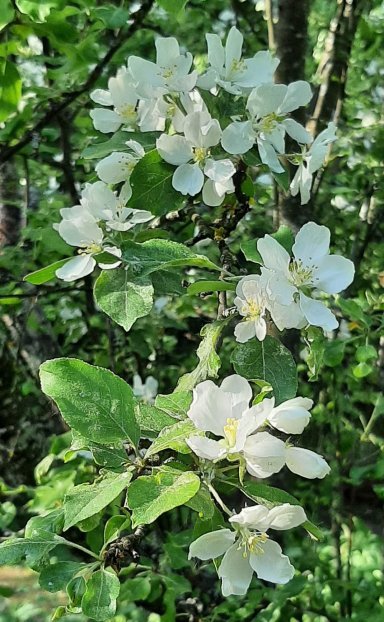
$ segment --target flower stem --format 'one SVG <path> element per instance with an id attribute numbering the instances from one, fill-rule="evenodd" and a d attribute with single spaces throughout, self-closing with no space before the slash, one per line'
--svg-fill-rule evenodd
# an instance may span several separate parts
<path id="1" fill-rule="evenodd" d="M 232 516 L 233 512 L 232 513 L 223 501 L 220 496 L 210 483 L 206 482 L 208 488 L 214 498 L 223 510 L 230 516 Z"/>

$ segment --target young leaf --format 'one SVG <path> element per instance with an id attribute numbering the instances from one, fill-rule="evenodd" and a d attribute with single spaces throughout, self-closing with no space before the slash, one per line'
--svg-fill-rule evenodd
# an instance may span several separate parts
<path id="1" fill-rule="evenodd" d="M 137 319 L 146 315 L 151 311 L 153 304 L 153 287 L 149 277 L 141 279 L 131 283 L 127 271 L 123 269 L 117 269 L 115 270 L 106 270 L 102 272 L 96 281 L 94 289 L 95 300 L 102 310 L 114 321 L 128 331 Z"/>
<path id="2" fill-rule="evenodd" d="M 298 381 L 296 364 L 289 350 L 277 340 L 267 335 L 264 341 L 253 340 L 246 343 L 237 345 L 232 354 L 231 361 L 236 372 L 240 375 L 248 379 L 261 379 L 269 383 L 272 387 L 277 405 L 284 401 L 295 397 L 297 390 Z"/>
<path id="3" fill-rule="evenodd" d="M 162 514 L 176 507 L 184 504 L 196 494 L 200 486 L 200 479 L 194 472 L 184 472 L 180 474 L 173 472 L 160 472 L 155 475 L 140 477 L 133 481 L 129 487 L 127 500 L 128 506 L 132 511 L 132 526 L 134 528 L 142 524 L 149 524 L 153 522 Z"/>
<path id="4" fill-rule="evenodd" d="M 50 265 L 26 275 L 23 280 L 32 284 L 36 285 L 40 285 L 45 283 L 55 278 L 56 278 L 56 271 L 66 263 L 68 262 L 70 258 L 65 258 Z"/>
<path id="5" fill-rule="evenodd" d="M 236 284 L 223 281 L 198 281 L 188 286 L 187 293 L 191 295 L 208 292 L 225 291 L 234 291 L 236 288 Z"/>
<path id="6" fill-rule="evenodd" d="M 180 419 L 185 419 L 192 401 L 192 391 L 178 391 L 167 395 L 157 395 L 155 402 L 156 407 L 164 411 L 173 417 Z"/>
<path id="7" fill-rule="evenodd" d="M 59 358 L 47 361 L 40 366 L 40 378 L 43 392 L 54 400 L 58 406 L 63 417 L 67 424 L 84 437 L 98 443 L 108 445 L 115 442 L 129 439 L 136 447 L 140 436 L 140 429 L 135 418 L 133 393 L 128 384 L 108 370 L 88 364 L 78 359 Z"/>
<path id="8" fill-rule="evenodd" d="M 65 514 L 64 531 L 80 522 L 96 514 L 112 502 L 128 485 L 132 477 L 132 472 L 127 472 L 118 474 L 110 473 L 103 479 L 92 484 L 81 484 L 69 490 L 64 500 L 64 510 Z"/>
<path id="9" fill-rule="evenodd" d="M 192 432 L 199 433 L 190 419 L 188 419 L 176 423 L 163 429 L 146 452 L 146 458 L 165 449 L 170 448 L 181 453 L 190 453 L 190 449 L 185 441 Z"/>
<path id="10" fill-rule="evenodd" d="M 180 378 L 175 391 L 188 391 L 194 388 L 200 382 L 208 378 L 216 378 L 221 365 L 220 359 L 215 349 L 221 334 L 229 319 L 225 320 L 219 320 L 209 324 L 205 325 L 201 331 L 201 335 L 203 339 L 198 348 L 197 353 L 199 360 L 197 367 L 191 372 L 186 374 Z"/>
<path id="11" fill-rule="evenodd" d="M 86 564 L 70 561 L 61 561 L 45 566 L 42 570 L 39 577 L 39 585 L 45 590 L 52 593 L 59 591 L 64 590 L 67 584 L 73 577 L 76 574 L 81 570 L 86 567 Z"/>
<path id="12" fill-rule="evenodd" d="M 210 270 L 220 270 L 220 267 L 210 261 L 207 257 L 195 253 L 185 246 L 185 245 L 168 240 L 158 239 L 153 239 L 140 244 L 130 241 L 125 242 L 122 248 L 123 252 L 122 258 L 130 273 L 134 279 L 148 275 L 156 271 L 179 267 L 187 267 L 191 266 L 209 269 Z"/>
<path id="13" fill-rule="evenodd" d="M 143 206 L 155 215 L 160 216 L 165 214 L 170 211 L 175 211 L 179 209 L 185 201 L 183 195 L 174 189 L 172 185 L 172 179 L 175 169 L 175 167 L 163 161 L 156 149 L 149 151 L 136 165 L 130 178 L 132 190 L 132 196 L 129 202 L 129 207 L 135 209 L 144 209 Z"/>
<path id="14" fill-rule="evenodd" d="M 100 569 L 93 573 L 91 577 L 87 582 L 86 586 L 86 590 L 82 599 L 81 605 L 84 615 L 89 617 L 93 620 L 102 622 L 113 617 L 116 611 L 116 600 L 119 594 L 120 588 L 120 583 L 115 573 L 111 570 Z"/>

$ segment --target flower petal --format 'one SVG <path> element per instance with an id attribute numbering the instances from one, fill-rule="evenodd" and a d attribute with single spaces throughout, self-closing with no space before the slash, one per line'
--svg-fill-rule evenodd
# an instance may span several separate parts
<path id="1" fill-rule="evenodd" d="M 275 542 L 268 539 L 266 542 L 261 545 L 263 552 L 262 554 L 251 553 L 249 563 L 259 578 L 268 581 L 279 584 L 284 584 L 291 580 L 294 575 L 294 568 L 290 562 L 288 557 L 282 553 L 281 547 Z"/>
<path id="2" fill-rule="evenodd" d="M 326 255 L 318 264 L 318 266 L 314 273 L 314 284 L 316 288 L 327 293 L 332 294 L 338 293 L 343 290 L 353 281 L 355 270 L 353 262 L 343 256 L 335 255 Z"/>
<path id="3" fill-rule="evenodd" d="M 270 84 L 266 83 L 259 86 L 252 91 L 247 101 L 247 105 L 246 106 L 252 116 L 258 119 L 263 118 L 273 112 L 277 111 L 284 100 L 287 92 L 287 86 L 282 84 Z"/>
<path id="4" fill-rule="evenodd" d="M 229 529 L 222 529 L 204 534 L 191 543 L 189 550 L 188 560 L 194 557 L 196 557 L 202 560 L 214 559 L 221 556 L 228 550 L 235 540 L 236 536 L 235 532 Z"/>
<path id="5" fill-rule="evenodd" d="M 231 394 L 231 401 L 232 405 L 235 405 L 244 402 L 248 404 L 252 397 L 252 389 L 249 383 L 246 379 L 241 376 L 237 374 L 232 375 L 228 376 L 222 381 L 220 389 L 225 392 Z"/>
<path id="6" fill-rule="evenodd" d="M 324 331 L 332 331 L 338 327 L 338 322 L 335 316 L 325 304 L 321 301 L 310 298 L 301 293 L 300 294 L 300 308 L 307 321 L 310 325 L 322 327 Z"/>
<path id="7" fill-rule="evenodd" d="M 301 434 L 309 422 L 311 414 L 307 410 L 313 406 L 312 400 L 298 397 L 284 402 L 272 410 L 271 414 L 269 415 L 268 420 L 273 427 L 287 434 Z"/>
<path id="8" fill-rule="evenodd" d="M 71 259 L 65 264 L 57 270 L 55 273 L 57 277 L 67 282 L 82 278 L 87 275 L 91 273 L 96 265 L 96 262 L 92 256 L 87 254 L 79 255 Z"/>
<path id="9" fill-rule="evenodd" d="M 289 276 L 289 270 L 290 256 L 283 246 L 280 245 L 274 238 L 267 234 L 257 242 L 257 248 L 262 258 L 265 267 L 273 271 L 283 273 L 284 276 Z M 273 279 L 275 275 L 271 275 Z"/>
<path id="10" fill-rule="evenodd" d="M 192 148 L 184 136 L 174 135 L 170 136 L 163 134 L 156 140 L 156 148 L 161 157 L 167 162 L 174 165 L 181 165 L 190 161 L 193 157 Z"/>
<path id="11" fill-rule="evenodd" d="M 288 447 L 286 451 L 286 465 L 292 472 L 303 477 L 310 479 L 318 478 L 322 479 L 330 472 L 330 468 L 328 464 L 322 456 L 308 449 L 296 447 Z"/>
<path id="12" fill-rule="evenodd" d="M 110 133 L 115 132 L 119 129 L 123 122 L 123 119 L 115 111 L 107 109 L 101 108 L 95 108 L 90 111 L 90 115 L 92 119 L 93 123 L 95 129 L 103 133 Z"/>
<path id="13" fill-rule="evenodd" d="M 188 412 L 188 416 L 200 430 L 212 432 L 218 436 L 224 436 L 223 429 L 227 419 L 232 417 L 232 405 L 225 392 L 211 381 L 207 380 L 198 384 L 193 391 L 193 400 Z"/>
<path id="14" fill-rule="evenodd" d="M 219 460 L 221 458 L 225 457 L 226 453 L 225 448 L 216 441 L 202 436 L 194 435 L 185 440 L 186 442 L 193 452 L 201 458 L 213 461 Z"/>
<path id="15" fill-rule="evenodd" d="M 234 122 L 228 125 L 224 130 L 221 139 L 221 145 L 226 152 L 232 154 L 244 154 L 252 148 L 255 140 L 255 134 L 252 127 L 252 123 L 249 121 L 244 122 Z"/>
<path id="16" fill-rule="evenodd" d="M 259 432 L 247 438 L 244 448 L 244 455 L 247 465 L 247 470 L 252 474 L 258 477 L 264 478 L 280 471 L 285 463 L 285 445 L 283 441 L 274 437 L 266 432 Z"/>
<path id="17" fill-rule="evenodd" d="M 218 571 L 218 575 L 222 580 L 222 594 L 226 597 L 232 594 L 237 595 L 242 595 L 246 594 L 252 579 L 253 571 L 249 562 L 249 558 L 243 556 L 243 550 L 236 542 L 226 552 L 221 563 Z"/>
<path id="18" fill-rule="evenodd" d="M 229 522 L 238 524 L 244 527 L 252 528 L 262 532 L 266 531 L 268 529 L 270 520 L 268 520 L 269 514 L 269 509 L 262 505 L 255 505 L 257 506 L 246 507 L 238 514 L 234 515 L 229 518 Z"/>
<path id="19" fill-rule="evenodd" d="M 292 119 L 285 119 L 282 123 L 290 137 L 296 141 L 301 144 L 310 144 L 313 139 L 311 134 L 300 124 L 296 121 Z"/>
<path id="20" fill-rule="evenodd" d="M 189 195 L 193 196 L 200 192 L 203 186 L 204 180 L 204 176 L 201 170 L 197 164 L 194 165 L 187 163 L 177 167 L 172 179 L 172 184 L 175 189 L 185 195 L 189 194 Z"/>
<path id="21" fill-rule="evenodd" d="M 292 505 L 288 503 L 276 506 L 270 510 L 268 515 L 269 523 L 269 527 L 276 530 L 285 530 L 297 527 L 306 521 L 307 517 L 303 508 L 298 505 Z"/>
<path id="22" fill-rule="evenodd" d="M 235 327 L 234 332 L 237 343 L 245 343 L 252 339 L 256 336 L 256 329 L 255 322 L 252 320 L 240 321 Z"/>
<path id="23" fill-rule="evenodd" d="M 313 222 L 309 222 L 301 227 L 295 238 L 295 242 L 292 248 L 293 255 L 297 260 L 301 260 L 305 266 L 311 266 L 328 254 L 330 241 L 330 230 L 326 227 L 322 225 L 318 225 Z"/>
<path id="24" fill-rule="evenodd" d="M 208 51 L 208 61 L 210 65 L 220 72 L 223 69 L 225 60 L 225 54 L 223 45 L 219 36 L 211 33 L 207 33 L 206 36 Z"/>
<path id="25" fill-rule="evenodd" d="M 312 97 L 312 92 L 309 83 L 305 81 L 299 81 L 293 82 L 288 85 L 286 95 L 280 107 L 279 112 L 285 114 L 294 110 L 309 103 Z"/>
<path id="26" fill-rule="evenodd" d="M 239 30 L 234 26 L 230 30 L 227 37 L 225 48 L 225 65 L 227 77 L 231 71 L 233 67 L 234 63 L 240 60 L 242 52 L 243 36 Z"/>

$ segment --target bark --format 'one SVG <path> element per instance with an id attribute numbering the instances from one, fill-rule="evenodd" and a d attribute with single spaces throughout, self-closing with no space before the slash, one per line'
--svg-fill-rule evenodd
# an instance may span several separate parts
<path id="1" fill-rule="evenodd" d="M 297 0 L 278 0 L 278 20 L 275 31 L 276 47 L 276 54 L 280 61 L 276 74 L 276 82 L 285 84 L 305 79 L 305 64 L 307 45 L 307 32 L 309 8 L 309 0 L 301 0 L 299 9 Z M 279 190 L 276 210 L 274 216 L 275 225 L 286 224 L 296 231 L 306 222 L 311 219 L 310 209 L 300 205 L 300 198 L 285 195 Z M 306 111 L 303 107 L 293 112 L 292 117 L 300 123 L 306 125 Z M 298 147 L 287 137 L 286 144 L 288 153 Z M 291 179 L 294 174 L 294 167 L 287 163 Z"/>

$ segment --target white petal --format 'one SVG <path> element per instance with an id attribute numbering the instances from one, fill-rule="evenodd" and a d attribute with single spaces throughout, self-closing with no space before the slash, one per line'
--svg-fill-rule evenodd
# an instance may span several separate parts
<path id="1" fill-rule="evenodd" d="M 275 428 L 287 434 L 301 434 L 309 422 L 311 416 L 307 409 L 312 406 L 313 402 L 305 398 L 294 398 L 294 399 L 286 401 L 274 408 L 268 418 L 271 425 Z"/>
<path id="2" fill-rule="evenodd" d="M 287 86 L 282 84 L 267 84 L 269 83 L 261 85 L 252 91 L 248 99 L 246 107 L 250 111 L 251 115 L 258 119 L 266 116 L 273 112 L 277 111 L 283 101 L 287 91 Z"/>
<path id="3" fill-rule="evenodd" d="M 241 376 L 237 374 L 232 375 L 228 376 L 222 381 L 220 389 L 225 392 L 231 394 L 231 402 L 233 406 L 239 403 L 245 402 L 248 404 L 252 397 L 252 391 L 251 387 L 249 383 L 246 379 Z"/>
<path id="4" fill-rule="evenodd" d="M 262 554 L 250 553 L 250 564 L 259 578 L 264 580 L 279 584 L 284 584 L 291 580 L 294 575 L 294 568 L 291 564 L 288 557 L 282 553 L 281 547 L 275 542 L 268 539 L 265 543 L 261 545 L 263 552 Z"/>
<path id="5" fill-rule="evenodd" d="M 268 477 L 274 473 L 279 472 L 285 463 L 285 445 L 283 441 L 274 437 L 266 432 L 260 432 L 248 437 L 244 447 L 244 454 L 247 464 L 247 469 L 250 473 L 262 478 Z"/>
<path id="6" fill-rule="evenodd" d="M 252 579 L 253 571 L 250 565 L 248 557 L 243 557 L 243 549 L 238 547 L 238 543 L 234 543 L 225 554 L 218 571 L 218 575 L 222 580 L 222 594 L 226 597 L 232 594 L 237 595 L 245 595 Z"/>
<path id="7" fill-rule="evenodd" d="M 204 176 L 198 165 L 194 165 L 187 163 L 178 167 L 175 172 L 172 179 L 172 184 L 175 189 L 185 195 L 190 194 L 192 197 L 201 191 L 204 181 Z"/>
<path id="8" fill-rule="evenodd" d="M 222 44 L 221 40 L 219 36 L 215 34 L 207 33 L 206 37 L 208 49 L 208 60 L 209 64 L 220 72 L 224 68 L 225 57 L 224 48 Z"/>
<path id="9" fill-rule="evenodd" d="M 90 93 L 90 97 L 94 102 L 103 106 L 112 106 L 113 104 L 112 100 L 111 95 L 108 90 L 98 89 L 96 89 Z"/>
<path id="10" fill-rule="evenodd" d="M 249 121 L 244 122 L 234 122 L 230 124 L 224 129 L 221 140 L 221 145 L 226 152 L 232 154 L 244 154 L 252 148 L 255 140 L 255 134 L 252 127 L 252 123 Z"/>
<path id="11" fill-rule="evenodd" d="M 321 259 L 314 273 L 314 284 L 316 288 L 330 294 L 338 293 L 343 290 L 353 281 L 355 269 L 353 262 L 343 256 L 335 255 L 328 255 Z"/>
<path id="12" fill-rule="evenodd" d="M 197 385 L 193 391 L 193 401 L 188 411 L 188 416 L 195 424 L 198 429 L 212 432 L 218 436 L 224 436 L 223 429 L 227 419 L 232 417 L 232 404 L 225 392 L 211 381 L 207 380 Z"/>
<path id="13" fill-rule="evenodd" d="M 185 440 L 186 442 L 193 452 L 201 458 L 213 461 L 223 458 L 226 454 L 225 448 L 216 441 L 202 436 L 194 435 Z"/>
<path id="14" fill-rule="evenodd" d="M 262 505 L 253 506 L 244 508 L 239 514 L 234 515 L 229 518 L 229 522 L 238 524 L 244 527 L 249 527 L 255 529 L 262 532 L 266 531 L 269 527 L 270 520 L 268 520 L 269 514 L 269 509 Z"/>
<path id="15" fill-rule="evenodd" d="M 187 163 L 193 158 L 193 154 L 191 146 L 183 136 L 176 135 L 170 136 L 163 134 L 156 140 L 156 147 L 161 157 L 167 162 L 174 165 L 181 165 Z"/>
<path id="16" fill-rule="evenodd" d="M 106 183 L 114 184 L 128 180 L 133 169 L 136 163 L 136 159 L 130 154 L 123 152 L 113 152 L 108 156 L 99 161 L 95 168 L 97 174 L 100 179 Z"/>
<path id="17" fill-rule="evenodd" d="M 322 479 L 330 472 L 330 468 L 328 464 L 322 456 L 310 450 L 297 447 L 288 447 L 286 451 L 286 465 L 292 472 L 303 477 L 310 479 L 318 478 Z"/>
<path id="18" fill-rule="evenodd" d="M 263 140 L 259 137 L 257 140 L 257 144 L 259 152 L 260 158 L 264 164 L 266 164 L 273 172 L 280 173 L 284 172 L 284 169 L 280 163 L 274 148 L 267 140 Z"/>
<path id="19" fill-rule="evenodd" d="M 135 108 L 137 103 L 138 97 L 132 82 L 132 78 L 129 73 L 127 71 L 118 73 L 116 77 L 109 78 L 108 86 L 114 105 L 118 110 L 123 109 L 127 106 Z"/>
<path id="20" fill-rule="evenodd" d="M 321 327 L 325 331 L 332 331 L 338 327 L 338 322 L 335 316 L 323 302 L 309 298 L 302 293 L 300 293 L 300 307 L 302 312 L 308 323 L 308 324 Z"/>
<path id="21" fill-rule="evenodd" d="M 228 159 L 219 160 L 207 159 L 204 169 L 204 174 L 212 180 L 216 182 L 225 182 L 233 176 L 236 171 L 236 169 L 232 161 Z"/>
<path id="22" fill-rule="evenodd" d="M 55 273 L 57 277 L 65 281 L 72 281 L 84 277 L 91 273 L 96 265 L 96 262 L 92 256 L 83 254 L 85 255 L 80 255 L 71 259 L 65 264 L 57 270 Z"/>
<path id="23" fill-rule="evenodd" d="M 157 65 L 161 67 L 166 67 L 170 65 L 176 59 L 180 56 L 180 51 L 179 44 L 176 38 L 172 37 L 160 37 L 156 39 L 155 44 L 157 52 L 156 61 Z"/>
<path id="24" fill-rule="evenodd" d="M 283 246 L 282 246 L 273 238 L 268 234 L 257 241 L 257 248 L 262 258 L 265 267 L 273 271 L 281 272 L 285 276 L 289 276 L 289 270 L 290 256 Z"/>
<path id="25" fill-rule="evenodd" d="M 309 83 L 304 81 L 297 81 L 289 84 L 287 89 L 287 93 L 281 106 L 279 112 L 285 114 L 294 110 L 300 107 L 308 104 L 312 97 L 312 92 Z"/>
<path id="26" fill-rule="evenodd" d="M 256 328 L 254 320 L 245 320 L 247 321 L 242 321 L 237 324 L 234 331 L 234 334 L 238 343 L 245 343 L 252 339 L 256 336 Z"/>
<path id="27" fill-rule="evenodd" d="M 245 68 L 244 72 L 239 72 L 236 78 L 236 83 L 244 88 L 256 87 L 264 83 L 273 82 L 273 75 L 280 61 L 272 56 L 269 51 L 259 51 L 253 58 L 244 60 Z"/>
<path id="28" fill-rule="evenodd" d="M 225 57 L 226 75 L 230 72 L 234 62 L 239 61 L 241 57 L 243 41 L 243 36 L 239 30 L 234 26 L 230 30 L 227 37 L 225 49 Z"/>
<path id="29" fill-rule="evenodd" d="M 209 206 L 216 206 L 221 205 L 224 199 L 225 194 L 219 194 L 216 190 L 216 186 L 215 182 L 208 178 L 204 184 L 202 194 L 202 198 L 204 203 Z"/>
<path id="30" fill-rule="evenodd" d="M 135 83 L 138 83 L 137 90 L 139 94 L 141 85 L 143 83 L 148 87 L 160 87 L 164 85 L 164 80 L 159 71 L 159 67 L 154 63 L 136 56 L 130 56 L 128 60 L 128 66 Z"/>
<path id="31" fill-rule="evenodd" d="M 276 152 L 280 154 L 284 153 L 285 149 L 285 124 L 278 124 L 269 132 L 263 132 L 263 136 L 265 137 L 265 141 L 273 146 Z"/>
<path id="32" fill-rule="evenodd" d="M 97 225 L 95 220 L 84 218 L 77 218 L 72 220 L 62 220 L 58 227 L 58 231 L 61 237 L 69 244 L 73 246 L 83 247 L 84 248 L 92 244 L 102 245 L 103 232 L 101 228 Z"/>
<path id="33" fill-rule="evenodd" d="M 118 204 L 117 198 L 113 191 L 102 181 L 99 181 L 92 184 L 87 183 L 82 193 L 82 197 L 81 202 L 88 210 L 96 219 L 105 219 L 105 211 L 115 211 Z"/>
<path id="34" fill-rule="evenodd" d="M 268 517 L 270 528 L 277 530 L 285 530 L 297 527 L 306 521 L 307 517 L 303 508 L 298 505 L 293 505 L 286 503 L 270 509 Z"/>
<path id="35" fill-rule="evenodd" d="M 301 144 L 309 144 L 313 141 L 311 134 L 299 123 L 292 119 L 286 119 L 282 122 L 288 134 L 296 141 Z"/>
<path id="36" fill-rule="evenodd" d="M 310 266 L 314 264 L 329 253 L 330 233 L 328 228 L 322 225 L 318 225 L 313 222 L 309 222 L 301 227 L 295 238 L 295 242 L 293 246 L 292 251 L 296 259 L 302 261 L 305 266 Z"/>
<path id="37" fill-rule="evenodd" d="M 224 554 L 233 543 L 235 541 L 236 535 L 234 531 L 227 529 L 223 529 L 204 534 L 191 543 L 189 550 L 188 560 L 194 557 L 196 557 L 202 560 L 214 559 Z"/>
<path id="38" fill-rule="evenodd" d="M 271 301 L 268 306 L 273 321 L 279 330 L 281 331 L 285 329 L 296 328 L 303 328 L 307 323 L 298 303 L 294 302 L 286 305 L 281 304 Z"/>
<path id="39" fill-rule="evenodd" d="M 90 110 L 90 115 L 93 121 L 94 128 L 99 131 L 103 133 L 108 133 L 115 132 L 119 129 L 123 122 L 122 118 L 114 111 L 112 110 L 100 108 Z"/>

